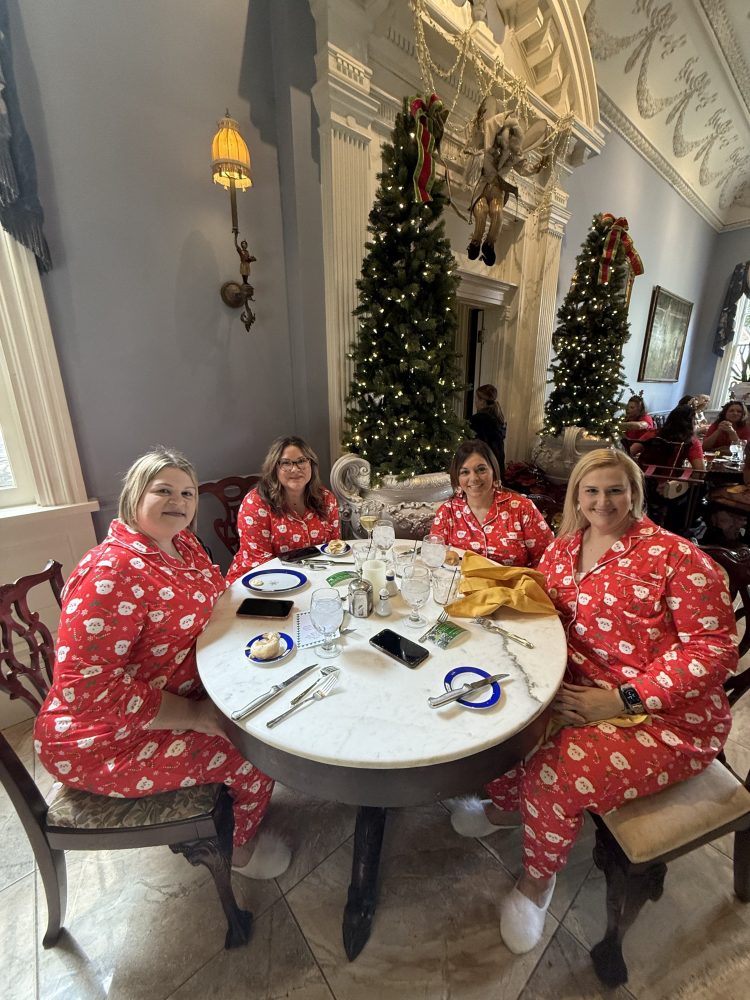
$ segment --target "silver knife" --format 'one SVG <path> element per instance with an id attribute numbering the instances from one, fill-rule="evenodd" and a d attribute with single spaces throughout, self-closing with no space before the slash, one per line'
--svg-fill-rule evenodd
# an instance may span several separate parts
<path id="1" fill-rule="evenodd" d="M 253 713 L 261 708 L 277 697 L 283 690 L 312 671 L 317 668 L 318 664 L 314 663 L 299 671 L 284 681 L 274 685 L 265 693 L 261 695 L 242 708 L 231 713 L 231 720 L 237 721 Z"/>
<path id="2" fill-rule="evenodd" d="M 507 673 L 501 673 L 469 683 L 468 683 L 457 689 L 454 689 L 442 695 L 435 697 L 429 697 L 428 704 L 433 708 L 437 708 L 457 700 L 472 692 L 511 676 Z"/>
<path id="3" fill-rule="evenodd" d="M 517 642 L 531 649 L 535 648 L 534 644 L 525 638 L 500 626 L 496 622 L 481 618 L 475 618 L 474 621 L 478 623 L 487 630 L 493 631 Z"/>

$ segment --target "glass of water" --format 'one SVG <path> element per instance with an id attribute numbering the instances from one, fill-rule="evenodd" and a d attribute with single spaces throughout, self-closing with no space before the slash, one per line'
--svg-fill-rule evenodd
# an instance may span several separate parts
<path id="1" fill-rule="evenodd" d="M 393 546 L 395 541 L 395 530 L 392 520 L 381 518 L 376 521 L 372 534 L 372 539 L 377 549 L 381 551 L 387 559 L 388 554 Z"/>
<path id="2" fill-rule="evenodd" d="M 327 587 L 315 590 L 312 595 L 310 610 L 310 620 L 316 630 L 324 636 L 324 641 L 322 645 L 315 648 L 319 656 L 326 658 L 333 658 L 339 654 L 340 648 L 333 640 L 333 636 L 337 633 L 343 622 L 344 611 L 341 599 L 337 590 Z"/>
<path id="3" fill-rule="evenodd" d="M 741 465 L 744 459 L 745 443 L 741 441 L 730 443 L 730 451 L 732 459 L 736 464 Z"/>
<path id="4" fill-rule="evenodd" d="M 405 624 L 410 627 L 420 628 L 426 624 L 426 619 L 419 614 L 419 609 L 429 600 L 431 580 L 429 568 L 421 564 L 414 564 L 404 568 L 402 577 L 401 590 L 402 598 L 412 607 L 412 613 L 406 620 Z"/>
<path id="5" fill-rule="evenodd" d="M 441 536 L 430 533 L 424 536 L 421 547 L 421 558 L 424 564 L 432 570 L 439 568 L 443 564 L 447 551 L 447 546 Z"/>

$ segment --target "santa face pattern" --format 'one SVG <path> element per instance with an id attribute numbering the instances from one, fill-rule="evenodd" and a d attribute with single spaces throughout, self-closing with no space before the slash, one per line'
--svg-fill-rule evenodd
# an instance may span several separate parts
<path id="1" fill-rule="evenodd" d="M 604 721 L 590 726 L 566 726 L 524 764 L 488 785 L 489 795 L 501 809 L 521 809 L 524 825 L 524 864 L 531 877 L 546 878 L 563 867 L 587 808 L 602 814 L 638 796 L 651 794 L 701 771 L 720 753 L 731 727 L 731 715 L 722 684 L 736 669 L 735 623 L 731 602 L 721 569 L 693 545 L 659 527 L 645 517 L 629 529 L 580 580 L 576 580 L 582 533 L 555 540 L 539 564 L 568 636 L 568 682 L 611 689 L 628 682 L 634 686 L 650 715 L 650 723 L 622 729 Z"/>
<path id="2" fill-rule="evenodd" d="M 292 550 L 314 545 L 320 545 L 340 537 L 340 521 L 337 501 L 330 491 L 322 489 L 326 513 L 324 517 L 309 509 L 301 516 L 291 512 L 275 514 L 255 490 L 250 491 L 243 500 L 239 509 L 237 522 L 240 545 L 227 574 L 227 581 L 231 583 L 257 566 Z"/>
<path id="3" fill-rule="evenodd" d="M 135 797 L 206 782 L 226 782 L 234 798 L 236 844 L 251 836 L 261 819 L 271 793 L 272 781 L 252 767 L 225 738 L 189 731 L 145 730 L 158 713 L 162 689 L 180 697 L 196 698 L 204 695 L 196 670 L 195 643 L 226 585 L 217 566 L 212 565 L 194 534 L 182 530 L 173 541 L 183 560 L 165 554 L 147 537 L 115 519 L 104 542 L 87 553 L 70 576 L 64 589 L 53 682 L 35 723 L 35 748 L 45 769 L 65 784 L 105 795 Z"/>
<path id="4" fill-rule="evenodd" d="M 492 505 L 481 525 L 463 495 L 456 495 L 438 508 L 431 531 L 444 539 L 446 543 L 457 548 L 475 552 L 503 565 L 536 567 L 544 551 L 554 538 L 552 531 L 534 504 L 524 496 L 495 488 Z"/>

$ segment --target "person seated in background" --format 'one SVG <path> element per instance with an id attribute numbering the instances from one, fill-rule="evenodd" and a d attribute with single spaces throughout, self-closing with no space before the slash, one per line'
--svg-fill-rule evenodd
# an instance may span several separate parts
<path id="1" fill-rule="evenodd" d="M 193 467 L 181 453 L 159 447 L 139 458 L 125 476 L 117 518 L 111 522 L 107 538 L 84 556 L 65 584 L 57 641 L 57 656 L 52 684 L 34 725 L 35 748 L 44 767 L 61 783 L 105 796 L 135 798 L 206 783 L 225 782 L 234 801 L 234 866 L 247 877 L 272 878 L 284 872 L 290 860 L 290 849 L 273 835 L 259 830 L 274 784 L 235 749 L 224 732 L 224 718 L 204 692 L 197 671 L 195 645 L 226 585 L 218 566 L 214 566 L 194 533 L 199 487 Z"/>
<path id="2" fill-rule="evenodd" d="M 505 826 L 522 826 L 523 874 L 501 906 L 500 932 L 507 948 L 518 955 L 538 945 L 558 872 L 564 868 L 587 811 L 603 814 L 638 797 L 654 794 L 703 770 L 721 752 L 733 722 L 723 683 L 737 668 L 736 627 L 723 571 L 695 546 L 657 526 L 643 515 L 643 473 L 623 452 L 600 448 L 580 458 L 570 477 L 559 536 L 547 549 L 539 566 L 568 636 L 568 669 L 553 706 L 555 731 L 527 760 L 485 786 L 490 800 L 466 799 L 451 802 L 451 825 L 462 836 L 484 837 Z"/>
<path id="3" fill-rule="evenodd" d="M 502 489 L 500 472 L 495 456 L 484 441 L 470 439 L 459 446 L 450 465 L 450 480 L 456 495 L 438 508 L 431 531 L 456 548 L 475 552 L 503 565 L 536 567 L 544 551 L 554 536 L 542 515 L 530 500 L 523 495 Z"/>
<path id="4" fill-rule="evenodd" d="M 262 563 L 296 549 L 322 544 L 340 537 L 340 522 L 337 502 L 333 493 L 323 487 L 320 479 L 318 458 L 310 446 L 299 436 L 279 437 L 272 443 L 263 463 L 260 482 L 243 500 L 238 512 L 239 548 L 228 570 L 227 579 L 229 584 Z"/>
<path id="5" fill-rule="evenodd" d="M 652 417 L 647 413 L 643 397 L 639 395 L 634 395 L 629 400 L 625 408 L 624 422 L 622 424 L 623 436 L 621 443 L 624 450 L 629 453 L 633 442 L 640 439 L 646 432 L 654 429 L 654 423 Z"/>
<path id="6" fill-rule="evenodd" d="M 745 404 L 738 400 L 731 400 L 723 406 L 715 422 L 708 427 L 703 438 L 704 449 L 728 453 L 732 444 L 747 442 L 750 438 L 750 429 L 746 421 L 747 413 Z"/>
<path id="7" fill-rule="evenodd" d="M 696 395 L 686 395 L 681 398 L 678 405 L 691 405 L 695 413 L 695 418 L 694 429 L 697 437 L 702 439 L 709 425 L 705 413 L 705 409 L 710 399 L 709 395 L 705 394 L 700 394 Z"/>
<path id="8" fill-rule="evenodd" d="M 679 405 L 669 413 L 662 428 L 645 432 L 639 440 L 632 445 L 630 454 L 642 468 L 652 465 L 661 467 L 658 472 L 662 473 L 665 467 L 676 469 L 681 468 L 687 463 L 697 470 L 705 470 L 705 463 L 703 449 L 694 432 L 695 413 L 691 405 Z"/>
<path id="9" fill-rule="evenodd" d="M 479 387 L 476 391 L 476 412 L 471 416 L 469 421 L 474 433 L 474 437 L 485 442 L 495 455 L 501 475 L 505 469 L 505 454 L 504 445 L 507 429 L 507 425 L 501 408 L 498 402 L 497 388 L 489 383 Z"/>

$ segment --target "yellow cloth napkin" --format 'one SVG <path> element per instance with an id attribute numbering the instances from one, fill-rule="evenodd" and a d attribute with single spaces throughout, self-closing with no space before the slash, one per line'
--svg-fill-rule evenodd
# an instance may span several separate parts
<path id="1" fill-rule="evenodd" d="M 508 606 L 525 613 L 545 615 L 556 615 L 557 611 L 544 590 L 544 576 L 537 571 L 523 567 L 503 566 L 475 553 L 466 552 L 462 558 L 459 590 L 464 596 L 450 603 L 446 609 L 451 616 L 462 617 L 489 616 L 501 606 Z"/>

